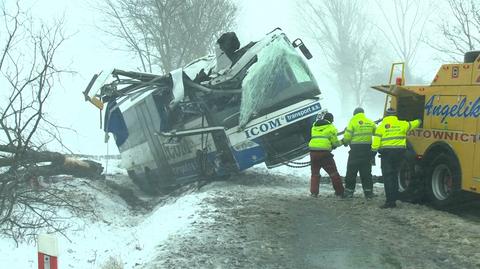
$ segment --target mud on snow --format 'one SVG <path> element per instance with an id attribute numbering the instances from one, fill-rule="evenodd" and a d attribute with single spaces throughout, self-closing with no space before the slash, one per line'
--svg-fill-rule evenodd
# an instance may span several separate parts
<path id="1" fill-rule="evenodd" d="M 197 213 L 200 217 L 192 225 L 189 233 L 176 233 L 156 247 L 156 259 L 137 268 L 480 268 L 480 254 L 476 248 L 480 243 L 480 225 L 477 218 L 467 218 L 460 215 L 436 210 L 427 206 L 400 202 L 396 209 L 381 210 L 377 207 L 384 201 L 383 185 L 375 184 L 376 199 L 365 200 L 358 184 L 354 199 L 342 200 L 334 197 L 332 186 L 324 182 L 321 186 L 320 198 L 313 198 L 308 195 L 308 180 L 294 175 L 275 175 L 253 170 L 228 181 L 209 183 L 196 191 L 206 194 Z"/>

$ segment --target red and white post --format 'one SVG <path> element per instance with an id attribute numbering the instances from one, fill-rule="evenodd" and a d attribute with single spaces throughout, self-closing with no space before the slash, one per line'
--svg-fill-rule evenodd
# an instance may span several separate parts
<path id="1" fill-rule="evenodd" d="M 43 234 L 38 236 L 38 269 L 58 269 L 58 242 L 55 236 Z"/>

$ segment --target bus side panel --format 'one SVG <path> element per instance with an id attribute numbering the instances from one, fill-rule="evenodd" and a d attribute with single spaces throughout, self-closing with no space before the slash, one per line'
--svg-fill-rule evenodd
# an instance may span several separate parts
<path id="1" fill-rule="evenodd" d="M 178 180 L 183 182 L 196 179 L 205 173 L 212 174 L 211 171 L 201 171 L 207 169 L 213 169 L 215 166 L 215 159 L 217 155 L 217 150 L 211 133 L 206 133 L 204 134 L 192 135 L 179 138 L 171 138 L 160 136 L 157 138 L 161 143 L 163 147 L 168 165 L 170 166 L 174 174 L 178 179 Z M 198 117 L 182 125 L 182 129 L 187 129 L 205 128 L 209 126 L 207 122 Z M 200 163 L 204 164 L 202 169 Z"/>
<path id="2" fill-rule="evenodd" d="M 121 166 L 129 171 L 133 171 L 137 174 L 144 174 L 144 167 L 148 167 L 152 169 L 157 169 L 157 164 L 148 142 L 146 130 L 141 127 L 141 120 L 137 114 L 137 110 L 133 107 L 128 109 L 122 113 L 129 133 L 128 137 L 124 143 L 119 148 L 121 156 Z"/>
<path id="3" fill-rule="evenodd" d="M 148 144 L 156 163 L 156 167 L 148 167 L 150 171 L 151 175 L 146 175 L 154 178 L 151 178 L 161 185 L 170 185 L 175 182 L 175 178 L 171 177 L 173 176 L 163 149 L 157 138 L 156 133 L 159 129 L 160 118 L 152 98 L 151 96 L 143 101 L 135 105 L 138 117 L 141 123 L 141 128 L 144 130 Z"/>

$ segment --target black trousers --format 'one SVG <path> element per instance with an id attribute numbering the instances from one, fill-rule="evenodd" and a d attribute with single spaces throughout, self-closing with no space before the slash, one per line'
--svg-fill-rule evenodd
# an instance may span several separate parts
<path id="1" fill-rule="evenodd" d="M 385 193 L 386 199 L 386 204 L 395 204 L 398 196 L 398 175 L 399 167 L 405 155 L 406 151 L 405 149 L 384 149 L 380 151 L 381 163 L 381 167 L 384 184 Z"/>
<path id="2" fill-rule="evenodd" d="M 352 192 L 355 190 L 357 173 L 360 173 L 360 176 L 364 193 L 373 193 L 373 186 L 371 170 L 371 151 L 369 147 L 367 151 L 355 151 L 351 150 L 349 154 L 347 165 L 347 170 L 345 180 L 345 187 L 346 191 Z"/>

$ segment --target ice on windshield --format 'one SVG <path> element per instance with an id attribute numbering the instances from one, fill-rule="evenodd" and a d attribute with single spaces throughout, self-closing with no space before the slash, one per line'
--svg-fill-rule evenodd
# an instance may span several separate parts
<path id="1" fill-rule="evenodd" d="M 248 122 L 256 116 L 261 108 L 263 103 L 286 89 L 295 90 L 291 86 L 302 82 L 315 81 L 306 63 L 285 38 L 280 37 L 275 39 L 257 54 L 258 61 L 250 67 L 247 74 L 242 83 L 242 100 L 240 108 L 240 115 L 239 124 L 242 129 Z"/>

